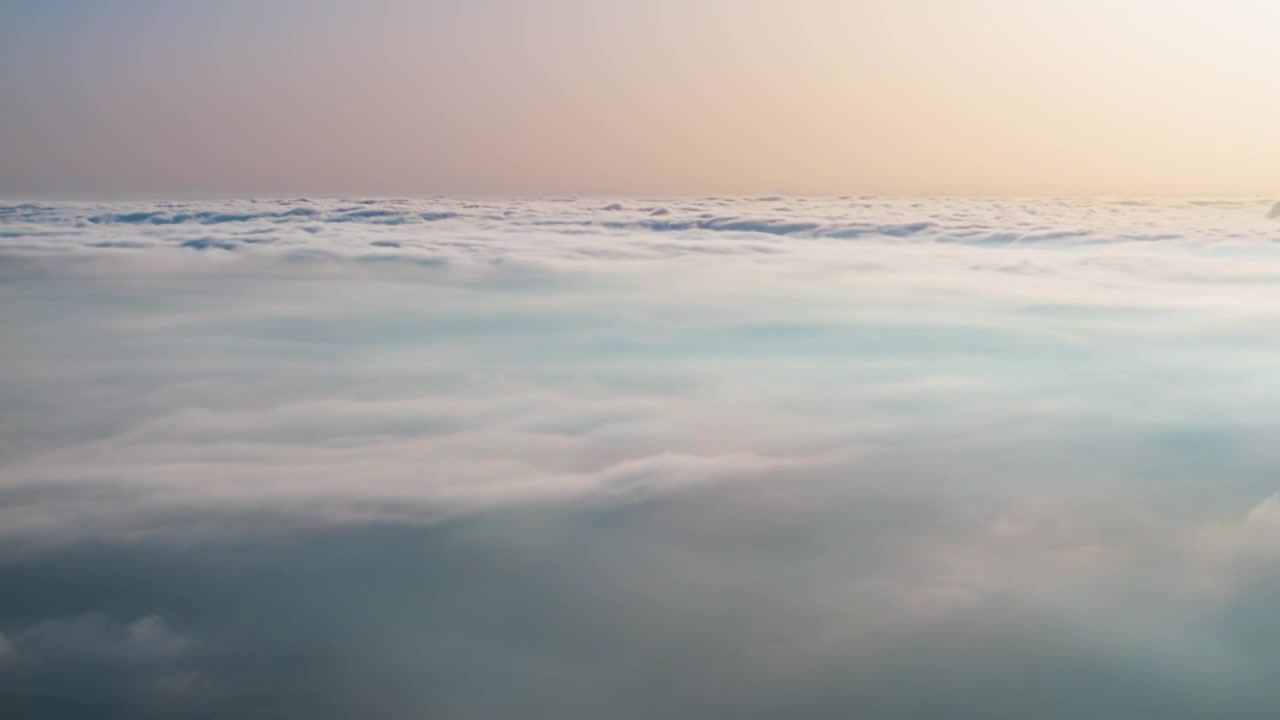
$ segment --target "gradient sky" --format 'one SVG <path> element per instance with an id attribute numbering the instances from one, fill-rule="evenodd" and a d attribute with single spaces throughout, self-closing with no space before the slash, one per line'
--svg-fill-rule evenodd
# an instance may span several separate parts
<path id="1" fill-rule="evenodd" d="M 716 193 L 1280 194 L 1279 4 L 1273 0 L 650 0 L 196 1 L 0 0 L 0 195 L 11 197 L 98 197 L 293 194 L 355 195 L 629 193 L 676 195 Z"/>

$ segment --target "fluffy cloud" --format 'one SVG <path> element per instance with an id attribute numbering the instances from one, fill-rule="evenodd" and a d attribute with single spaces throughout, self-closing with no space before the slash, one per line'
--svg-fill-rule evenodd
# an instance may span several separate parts
<path id="1" fill-rule="evenodd" d="M 1280 259 L 1262 201 L 707 199 L 645 201 L 292 200 L 0 206 L 0 588 L 9 669 L 0 682 L 0 705 L 24 691 L 16 714 L 53 714 L 84 703 L 127 716 L 201 717 L 239 712 L 294 717 L 493 717 L 536 709 L 547 716 L 888 717 L 1265 717 L 1278 685 L 1264 620 L 1277 597 L 1274 485 Z"/>

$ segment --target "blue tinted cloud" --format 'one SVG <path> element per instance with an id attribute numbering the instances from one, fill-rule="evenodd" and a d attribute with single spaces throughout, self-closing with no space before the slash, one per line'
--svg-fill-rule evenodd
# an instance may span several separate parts
<path id="1" fill-rule="evenodd" d="M 1279 253 L 1263 201 L 772 199 L 627 201 L 295 200 L 112 204 L 26 204 L 0 206 L 0 588 L 0 668 L 0 710 L 61 717 L 497 717 L 531 712 L 552 717 L 1265 717 L 1278 698 L 1274 627 L 1280 524 L 1274 477 Z"/>

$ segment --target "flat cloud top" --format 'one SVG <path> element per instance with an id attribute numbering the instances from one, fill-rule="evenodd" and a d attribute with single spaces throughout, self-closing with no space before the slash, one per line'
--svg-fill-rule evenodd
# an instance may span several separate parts
<path id="1" fill-rule="evenodd" d="M 1280 232 L 1262 200 L 703 199 L 657 201 L 277 200 L 252 202 L 8 204 L 0 207 L 0 708 L 18 717 L 507 717 L 772 717 L 999 718 L 1054 717 L 1269 718 L 1275 705 L 1280 504 L 1276 494 Z"/>
<path id="2" fill-rule="evenodd" d="M 1274 238 L 1274 226 L 1264 223 L 1268 204 L 1261 200 L 954 199 L 864 198 L 817 199 L 777 198 L 717 198 L 605 202 L 590 199 L 479 201 L 444 198 L 425 200 L 267 200 L 137 203 L 29 203 L 0 205 L 0 248 L 7 255 L 176 248 L 196 251 L 317 254 L 348 258 L 457 261 L 468 258 L 607 260 L 667 258 L 692 253 L 745 254 L 787 251 L 786 239 L 803 239 L 828 245 L 864 241 L 924 242 L 1011 246 L 1051 243 L 1242 240 Z"/>

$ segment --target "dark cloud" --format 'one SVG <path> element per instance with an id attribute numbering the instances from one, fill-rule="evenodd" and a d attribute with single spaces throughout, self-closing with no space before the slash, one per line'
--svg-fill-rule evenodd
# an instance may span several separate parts
<path id="1" fill-rule="evenodd" d="M 494 717 L 535 711 L 562 718 L 729 717 L 849 716 L 982 718 L 1075 717 L 1264 718 L 1278 699 L 1273 646 L 1256 634 L 1276 598 L 1274 580 L 1239 587 L 1222 603 L 1186 605 L 1161 595 L 1165 578 L 1153 568 L 1105 581 L 1049 548 L 1029 553 L 984 545 L 979 518 L 937 500 L 894 491 L 846 496 L 828 481 L 791 481 L 788 493 L 766 483 L 624 508 L 506 512 L 433 527 L 290 531 L 174 549 L 151 544 L 86 546 L 0 566 L 0 580 L 13 589 L 0 610 L 0 626 L 16 629 L 17 662 L 0 673 L 0 706 L 15 711 L 58 707 L 56 717 L 199 717 L 256 716 L 306 718 Z M 997 564 L 985 579 L 957 567 L 948 579 L 942 565 L 963 555 Z M 108 609 L 97 614 L 75 615 L 86 604 Z M 61 619 L 31 622 L 47 613 L 68 613 Z"/>

